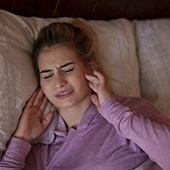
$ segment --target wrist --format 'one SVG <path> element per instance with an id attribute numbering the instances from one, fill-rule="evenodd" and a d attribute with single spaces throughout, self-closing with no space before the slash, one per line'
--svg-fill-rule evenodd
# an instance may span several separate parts
<path id="1" fill-rule="evenodd" d="M 13 136 L 14 137 L 22 140 L 26 142 L 31 143 L 32 140 L 27 136 L 26 135 L 22 135 L 17 133 L 14 133 Z"/>

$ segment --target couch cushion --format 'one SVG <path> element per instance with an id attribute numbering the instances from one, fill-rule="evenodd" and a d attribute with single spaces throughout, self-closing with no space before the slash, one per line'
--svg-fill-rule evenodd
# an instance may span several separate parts
<path id="1" fill-rule="evenodd" d="M 135 21 L 136 28 L 138 55 L 139 56 L 140 74 L 141 94 L 144 98 L 148 99 L 163 112 L 170 117 L 170 89 L 169 91 L 170 85 L 170 30 L 169 32 L 170 24 L 170 19 L 159 19 L 155 20 Z"/>

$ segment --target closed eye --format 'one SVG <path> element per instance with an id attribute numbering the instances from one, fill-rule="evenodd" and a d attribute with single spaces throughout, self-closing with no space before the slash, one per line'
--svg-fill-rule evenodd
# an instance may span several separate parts
<path id="1" fill-rule="evenodd" d="M 70 72 L 74 70 L 74 68 L 73 68 L 66 70 L 62 70 L 62 72 L 66 73 Z"/>
<path id="2" fill-rule="evenodd" d="M 45 76 L 44 79 L 47 79 L 53 76 L 54 75 L 48 75 L 50 76 Z"/>

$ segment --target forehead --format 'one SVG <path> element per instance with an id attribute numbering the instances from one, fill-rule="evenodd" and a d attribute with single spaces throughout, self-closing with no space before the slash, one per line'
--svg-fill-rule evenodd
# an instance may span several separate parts
<path id="1" fill-rule="evenodd" d="M 66 64 L 64 63 L 67 62 L 72 62 L 72 61 L 76 63 L 80 63 L 81 62 L 76 52 L 75 51 L 75 50 L 62 46 L 53 46 L 51 47 L 47 47 L 43 49 L 40 53 L 38 57 L 38 66 L 42 66 L 43 64 L 43 66 L 48 64 L 52 64 L 54 63 L 58 65 Z"/>

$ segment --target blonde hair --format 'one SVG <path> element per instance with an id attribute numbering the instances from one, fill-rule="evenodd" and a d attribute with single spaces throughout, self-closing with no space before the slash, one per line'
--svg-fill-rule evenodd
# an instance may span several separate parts
<path id="1" fill-rule="evenodd" d="M 45 47 L 51 47 L 55 45 L 60 45 L 74 50 L 78 55 L 77 55 L 86 68 L 87 66 L 88 68 L 90 60 L 94 60 L 97 64 L 99 67 L 99 64 L 96 49 L 96 42 L 94 37 L 89 30 L 82 22 L 77 20 L 76 22 L 70 23 L 63 22 L 53 23 L 41 29 L 36 40 L 35 41 L 33 49 L 33 58 L 35 70 L 38 77 L 39 79 L 38 59 L 39 54 L 40 54 Z"/>

